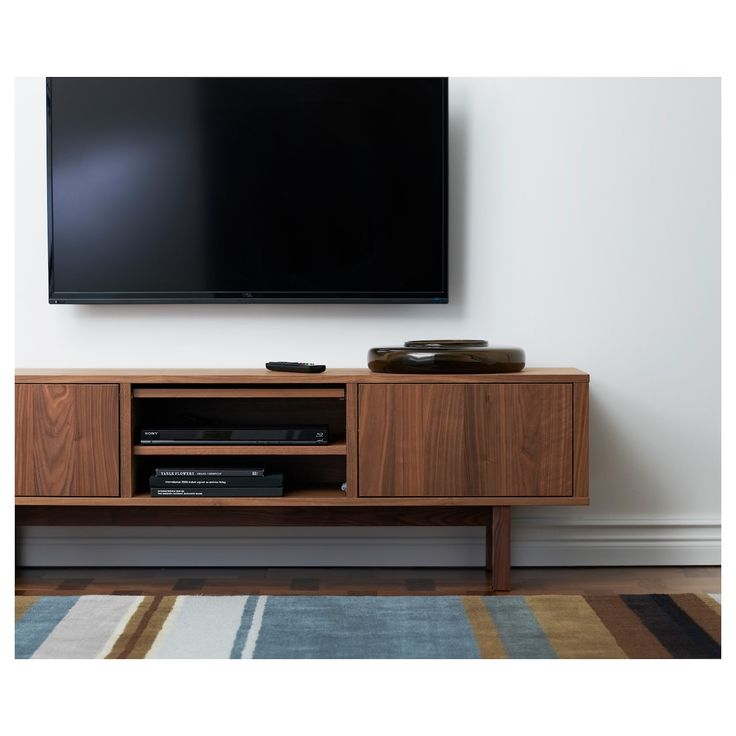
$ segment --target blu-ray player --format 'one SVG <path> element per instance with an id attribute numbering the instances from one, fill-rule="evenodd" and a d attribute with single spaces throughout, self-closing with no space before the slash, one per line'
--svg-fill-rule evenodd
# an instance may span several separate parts
<path id="1" fill-rule="evenodd" d="M 142 429 L 140 439 L 141 444 L 166 445 L 321 445 L 328 444 L 328 427 L 323 425 L 295 425 L 293 426 L 272 426 L 229 428 L 188 428 L 166 429 Z"/>

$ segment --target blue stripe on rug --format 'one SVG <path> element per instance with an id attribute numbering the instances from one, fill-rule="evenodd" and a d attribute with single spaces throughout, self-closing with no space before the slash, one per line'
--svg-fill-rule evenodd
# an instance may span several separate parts
<path id="1" fill-rule="evenodd" d="M 16 625 L 15 650 L 15 659 L 25 659 L 30 658 L 69 611 L 79 601 L 79 596 L 47 596 L 41 598 L 30 607 Z"/>
<path id="2" fill-rule="evenodd" d="M 494 596 L 483 598 L 505 648 L 509 658 L 541 659 L 558 658 L 549 642 L 535 615 L 521 596 Z"/>
<path id="3" fill-rule="evenodd" d="M 479 652 L 472 629 L 459 596 L 424 597 L 312 596 L 270 597 L 268 607 L 268 615 L 264 617 L 255 647 L 254 658 L 337 658 L 479 658 Z"/>
<path id="4" fill-rule="evenodd" d="M 240 623 L 234 639 L 230 655 L 230 659 L 241 659 L 244 646 L 252 621 L 258 597 L 257 595 L 249 595 L 246 600 L 243 610 Z"/>

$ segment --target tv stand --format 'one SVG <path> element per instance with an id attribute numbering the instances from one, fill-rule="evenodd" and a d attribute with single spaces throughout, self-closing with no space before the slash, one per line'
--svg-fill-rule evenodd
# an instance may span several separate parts
<path id="1" fill-rule="evenodd" d="M 574 368 L 549 369 L 530 368 L 518 373 L 474 375 L 405 375 L 334 369 L 318 374 L 276 373 L 264 370 L 19 370 L 16 374 L 16 525 L 302 525 L 473 524 L 487 527 L 486 562 L 494 591 L 510 589 L 510 508 L 515 505 L 588 505 L 588 375 Z M 161 464 L 236 464 L 244 459 L 285 473 L 286 483 L 284 497 L 151 499 L 146 478 Z M 322 446 L 153 446 L 136 443 L 142 426 L 176 426 L 194 418 L 204 426 L 237 426 L 241 424 L 328 424 L 330 444 Z"/>

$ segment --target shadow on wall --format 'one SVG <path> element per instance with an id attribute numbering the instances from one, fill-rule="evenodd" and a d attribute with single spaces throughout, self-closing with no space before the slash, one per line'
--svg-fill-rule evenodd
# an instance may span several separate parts
<path id="1" fill-rule="evenodd" d="M 684 473 L 688 471 L 688 459 L 708 451 L 708 447 L 698 448 L 702 441 L 687 424 L 670 422 L 656 412 L 656 404 L 647 405 L 633 396 L 617 395 L 613 385 L 607 385 L 605 392 L 592 390 L 590 397 L 590 496 L 592 510 L 604 499 L 608 509 L 625 508 L 628 514 L 636 515 L 637 509 L 661 509 L 664 516 L 671 505 L 673 468 L 681 467 Z M 663 456 L 671 459 L 671 466 L 662 466 Z"/>
<path id="2" fill-rule="evenodd" d="M 450 303 L 445 305 L 378 304 L 368 305 L 334 304 L 253 304 L 145 305 L 69 305 L 64 308 L 76 310 L 75 317 L 83 323 L 132 316 L 139 320 L 148 317 L 170 317 L 195 321 L 215 317 L 222 321 L 240 322 L 243 316 L 253 319 L 274 318 L 288 320 L 290 325 L 316 319 L 323 321 L 351 319 L 357 322 L 378 319 L 389 321 L 410 319 L 414 321 L 432 323 L 439 318 L 456 320 L 460 323 L 466 315 L 466 299 L 463 287 L 467 270 L 466 216 L 467 169 L 466 152 L 466 122 L 455 114 L 449 119 L 449 233 L 449 287 Z"/>

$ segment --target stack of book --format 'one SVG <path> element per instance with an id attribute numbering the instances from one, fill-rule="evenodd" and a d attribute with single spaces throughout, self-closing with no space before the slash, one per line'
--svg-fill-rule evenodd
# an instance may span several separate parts
<path id="1" fill-rule="evenodd" d="M 264 468 L 254 468 L 157 468 L 150 478 L 150 492 L 152 497 L 237 497 L 260 496 L 282 496 L 284 475 L 280 473 L 266 473 Z"/>

